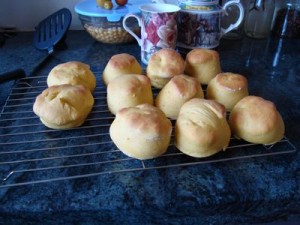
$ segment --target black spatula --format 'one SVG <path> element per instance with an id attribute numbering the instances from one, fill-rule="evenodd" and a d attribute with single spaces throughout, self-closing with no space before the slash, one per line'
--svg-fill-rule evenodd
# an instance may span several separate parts
<path id="1" fill-rule="evenodd" d="M 60 42 L 64 38 L 66 33 L 70 26 L 72 18 L 72 15 L 69 9 L 64 8 L 52 14 L 39 23 L 35 29 L 33 41 L 35 47 L 40 50 L 47 50 L 48 54 L 42 59 L 37 66 L 33 68 L 31 74 L 34 74 L 45 62 L 49 57 L 54 50 L 54 46 Z M 18 70 L 11 71 L 4 74 L 0 75 L 0 83 L 2 83 L 11 80 L 22 78 L 26 76 L 24 69 L 16 69 Z"/>

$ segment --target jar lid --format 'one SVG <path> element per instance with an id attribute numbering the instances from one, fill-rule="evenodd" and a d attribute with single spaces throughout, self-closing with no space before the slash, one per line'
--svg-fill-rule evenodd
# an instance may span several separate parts
<path id="1" fill-rule="evenodd" d="M 116 22 L 121 20 L 126 14 L 131 13 L 139 13 L 139 6 L 144 3 L 151 2 L 151 0 L 147 0 L 147 1 L 143 0 L 143 2 L 140 0 L 131 0 L 124 6 L 118 6 L 115 2 L 112 9 L 108 10 L 101 7 L 97 5 L 96 0 L 85 0 L 75 5 L 75 12 L 81 15 L 95 17 L 106 17 L 108 21 L 112 22 Z"/>

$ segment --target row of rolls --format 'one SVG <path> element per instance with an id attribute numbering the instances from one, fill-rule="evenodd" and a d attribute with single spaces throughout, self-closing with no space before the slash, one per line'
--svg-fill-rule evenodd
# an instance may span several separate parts
<path id="1" fill-rule="evenodd" d="M 109 129 L 110 136 L 115 145 L 127 156 L 142 160 L 155 158 L 165 153 L 170 145 L 173 127 L 171 120 L 174 120 L 174 144 L 182 153 L 196 158 L 207 157 L 226 149 L 229 145 L 231 136 L 253 143 L 270 145 L 278 142 L 283 138 L 285 130 L 283 119 L 273 103 L 258 96 L 249 95 L 247 78 L 242 75 L 229 72 L 222 72 L 218 52 L 214 50 L 202 49 L 194 49 L 188 53 L 185 59 L 177 52 L 171 49 L 162 49 L 152 55 L 146 68 L 146 72 L 144 76 L 142 68 L 134 56 L 124 53 L 114 55 L 110 58 L 105 67 L 102 76 L 102 80 L 107 90 L 107 103 L 109 111 L 116 116 Z M 79 126 L 83 123 L 92 109 L 94 102 L 92 93 L 96 85 L 96 79 L 89 66 L 80 62 L 68 62 L 56 66 L 50 72 L 47 79 L 48 88 L 37 97 L 33 107 L 35 113 L 46 126 L 55 129 L 67 129 Z M 153 87 L 158 89 L 157 95 L 153 95 Z M 201 89 L 204 84 L 206 90 Z"/>

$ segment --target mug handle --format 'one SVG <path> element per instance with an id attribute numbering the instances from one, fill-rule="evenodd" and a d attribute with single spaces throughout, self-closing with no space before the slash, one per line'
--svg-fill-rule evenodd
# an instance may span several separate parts
<path id="1" fill-rule="evenodd" d="M 240 2 L 240 0 L 231 0 L 233 1 L 229 1 L 224 4 L 223 9 L 224 11 L 225 9 L 225 14 L 227 14 L 226 9 L 231 5 L 236 5 L 239 9 L 239 17 L 237 21 L 233 24 L 229 24 L 231 25 L 227 28 L 225 29 L 222 28 L 222 36 L 232 30 L 240 25 L 243 20 L 244 16 L 244 9 Z"/>
<path id="2" fill-rule="evenodd" d="M 140 39 L 126 24 L 126 20 L 131 17 L 133 17 L 137 19 L 139 27 L 142 27 L 142 19 L 138 16 L 134 14 L 127 14 L 123 19 L 122 25 L 123 23 L 123 28 L 134 37 L 137 41 L 140 47 L 142 43 L 141 37 Z"/>

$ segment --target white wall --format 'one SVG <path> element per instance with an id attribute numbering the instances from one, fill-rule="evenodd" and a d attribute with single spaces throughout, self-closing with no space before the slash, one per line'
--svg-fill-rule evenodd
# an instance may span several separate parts
<path id="1" fill-rule="evenodd" d="M 7 27 L 14 27 L 19 30 L 23 31 L 27 31 L 34 30 L 34 28 L 38 23 L 51 14 L 60 9 L 65 7 L 69 9 L 72 13 L 72 23 L 70 29 L 77 30 L 83 28 L 79 20 L 77 15 L 74 10 L 76 4 L 83 0 L 0 0 L 0 28 Z M 152 2 L 159 1 L 157 0 L 128 0 L 128 3 L 139 4 Z M 171 3 L 177 2 L 177 0 L 159 0 L 161 1 L 165 1 Z"/>
<path id="2" fill-rule="evenodd" d="M 38 23 L 49 15 L 58 10 L 64 7 L 68 8 L 71 10 L 73 18 L 72 19 L 71 29 L 83 29 L 77 15 L 74 11 L 74 6 L 82 0 L 0 0 L 0 27 L 14 27 L 20 30 L 28 31 L 29 30 L 33 30 Z"/>

